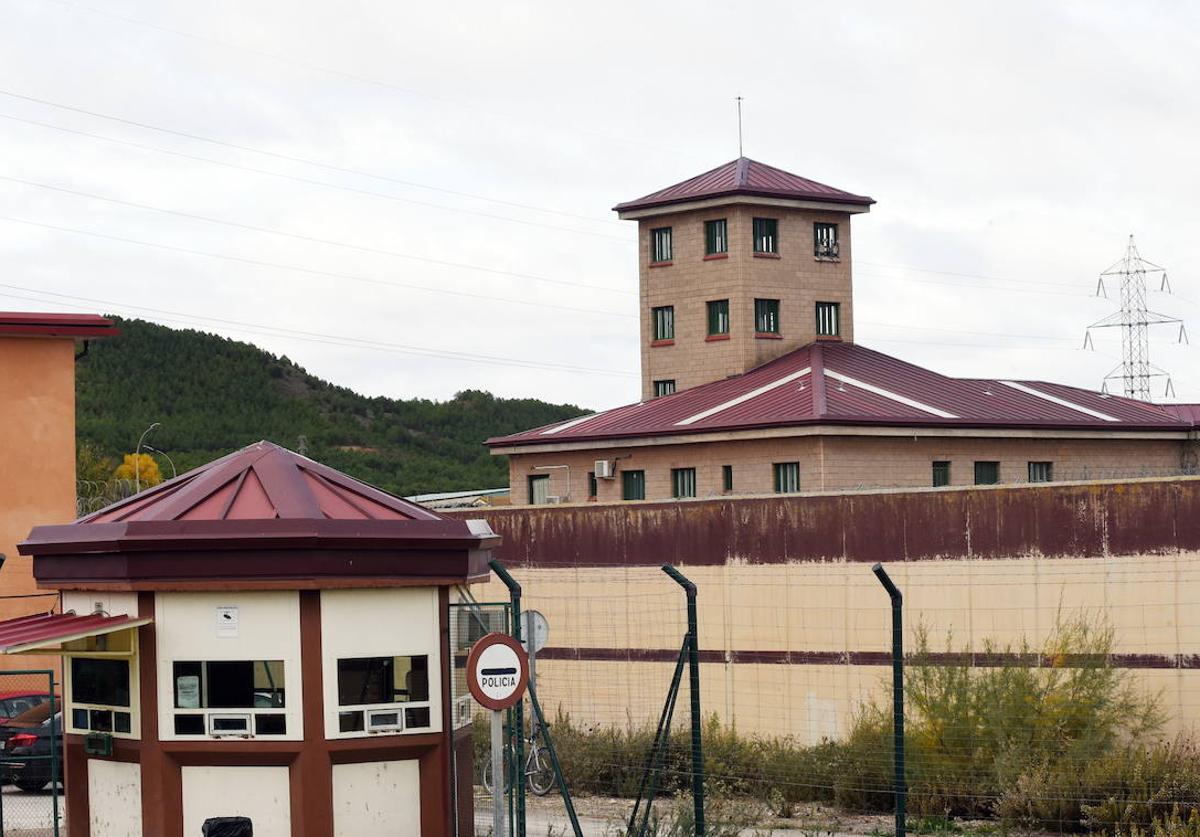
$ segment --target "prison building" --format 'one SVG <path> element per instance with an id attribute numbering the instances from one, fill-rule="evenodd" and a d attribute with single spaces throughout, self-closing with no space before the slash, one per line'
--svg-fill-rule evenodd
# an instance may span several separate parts
<path id="1" fill-rule="evenodd" d="M 62 590 L 60 612 L 0 622 L 0 652 L 63 655 L 63 721 L 68 820 L 72 837 L 177 836 L 199 834 L 208 819 L 246 817 L 261 837 L 398 833 L 431 836 L 472 833 L 470 704 L 455 686 L 455 660 L 465 656 L 450 646 L 450 609 L 462 586 L 488 577 L 488 556 L 498 540 L 483 523 L 445 518 L 268 442 L 259 442 L 67 525 L 39 525 L 20 546 L 41 589 Z"/>
<path id="2" fill-rule="evenodd" d="M 1170 408 L 1043 381 L 951 378 L 854 343 L 851 218 L 871 210 L 873 199 L 835 188 L 744 158 L 615 208 L 621 218 L 638 221 L 642 401 L 603 412 L 487 441 L 494 455 L 508 455 L 513 504 L 655 500 L 888 487 L 929 487 L 1188 474 L 1197 469 L 1196 414 L 1188 408 Z"/>

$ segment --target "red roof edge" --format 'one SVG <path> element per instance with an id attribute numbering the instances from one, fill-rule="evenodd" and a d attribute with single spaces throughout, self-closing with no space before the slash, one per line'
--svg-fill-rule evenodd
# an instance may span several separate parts
<path id="1" fill-rule="evenodd" d="M 84 338 L 114 336 L 120 333 L 111 319 L 96 314 L 76 314 L 29 312 L 0 312 L 0 336 L 28 336 L 62 338 Z"/>

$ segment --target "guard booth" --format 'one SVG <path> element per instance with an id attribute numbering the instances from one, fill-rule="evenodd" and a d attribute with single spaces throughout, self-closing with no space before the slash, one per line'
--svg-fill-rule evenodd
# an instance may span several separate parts
<path id="1" fill-rule="evenodd" d="M 67 525 L 36 527 L 19 550 L 31 557 L 38 586 L 61 590 L 61 612 L 0 625 L 5 650 L 64 654 L 63 713 L 68 833 L 73 837 L 198 837 L 222 818 L 247 818 L 256 837 L 472 834 L 471 796 L 454 800 L 451 772 L 471 776 L 470 706 L 452 698 L 451 605 L 469 597 L 465 586 L 487 578 L 490 550 L 499 542 L 486 523 L 445 518 L 268 442 L 260 442 Z M 235 834 L 239 820 L 224 820 L 221 833 Z"/>

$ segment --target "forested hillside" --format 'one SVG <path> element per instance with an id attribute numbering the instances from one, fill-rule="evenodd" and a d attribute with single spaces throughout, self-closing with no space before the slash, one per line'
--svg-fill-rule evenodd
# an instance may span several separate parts
<path id="1" fill-rule="evenodd" d="M 581 408 L 526 399 L 499 399 L 486 392 L 467 390 L 446 402 L 365 397 L 312 376 L 285 357 L 277 357 L 250 344 L 196 331 L 177 330 L 139 320 L 119 320 L 120 337 L 94 341 L 77 366 L 77 409 L 82 478 L 98 479 L 136 446 L 140 433 L 153 422 L 162 422 L 148 441 L 170 456 L 179 472 L 264 438 L 294 450 L 303 445 L 311 457 L 392 492 L 403 494 L 499 487 L 507 485 L 506 460 L 491 456 L 481 442 L 487 438 L 581 415 Z M 165 477 L 171 476 L 167 460 L 158 456 Z"/>

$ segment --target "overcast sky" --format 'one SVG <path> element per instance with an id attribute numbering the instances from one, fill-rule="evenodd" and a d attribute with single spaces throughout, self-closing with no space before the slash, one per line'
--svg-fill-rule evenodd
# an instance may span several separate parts
<path id="1" fill-rule="evenodd" d="M 1079 351 L 1086 325 L 1116 310 L 1118 299 L 1093 299 L 1097 273 L 1119 258 L 1132 232 L 1145 257 L 1168 268 L 1176 296 L 1151 295 L 1151 308 L 1190 320 L 1198 346 L 1180 347 L 1170 325 L 1154 332 L 1152 360 L 1172 373 L 1180 400 L 1200 400 L 1200 246 L 1193 195 L 1200 190 L 1200 5 L 1185 3 L 1072 2 L 806 3 L 473 3 L 100 0 L 0 0 L 0 309 L 105 311 L 221 333 L 287 355 L 316 375 L 371 395 L 446 398 L 467 387 L 601 408 L 637 400 L 638 366 L 635 225 L 617 221 L 610 207 L 736 158 L 735 95 L 744 95 L 747 156 L 879 201 L 869 215 L 854 217 L 856 334 L 860 343 L 951 375 L 1045 379 L 1092 387 L 1120 360 L 1118 334 L 1103 336 L 1094 353 Z"/>

